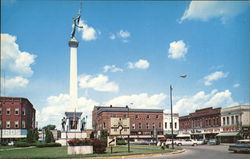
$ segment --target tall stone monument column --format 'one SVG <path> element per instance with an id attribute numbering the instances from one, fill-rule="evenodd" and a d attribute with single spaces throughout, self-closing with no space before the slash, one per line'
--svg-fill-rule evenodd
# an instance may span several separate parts
<path id="1" fill-rule="evenodd" d="M 78 41 L 74 38 L 73 38 L 69 41 L 70 53 L 70 98 L 71 108 L 75 108 L 76 109 L 71 111 L 75 111 L 78 110 L 78 105 L 77 101 L 78 97 L 77 81 L 77 55 Z"/>

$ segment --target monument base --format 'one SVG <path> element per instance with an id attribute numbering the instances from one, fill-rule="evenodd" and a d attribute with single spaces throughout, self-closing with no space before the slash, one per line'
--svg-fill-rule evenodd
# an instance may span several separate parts
<path id="1" fill-rule="evenodd" d="M 55 142 L 57 142 L 61 144 L 63 145 L 61 146 L 66 146 L 67 144 L 67 140 L 77 138 L 81 139 L 86 138 L 87 138 L 87 133 L 85 132 L 78 131 L 74 132 L 70 131 L 72 132 L 63 132 L 61 133 L 61 137 L 60 139 Z"/>

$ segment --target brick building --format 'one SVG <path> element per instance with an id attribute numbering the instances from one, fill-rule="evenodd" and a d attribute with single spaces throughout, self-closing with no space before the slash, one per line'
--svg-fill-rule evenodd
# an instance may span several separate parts
<path id="1" fill-rule="evenodd" d="M 201 109 L 194 111 L 196 112 L 191 113 L 188 115 L 179 117 L 179 133 L 187 135 L 190 134 L 191 137 L 197 139 L 203 138 L 204 140 L 205 138 L 208 139 L 215 138 L 217 134 L 221 132 L 221 108 L 215 108 L 209 107 L 207 108 Z"/>
<path id="2" fill-rule="evenodd" d="M 129 117 L 130 119 L 130 129 L 131 133 L 130 137 L 132 141 L 145 140 L 149 140 L 153 139 L 154 135 L 158 134 L 157 135 L 158 138 L 163 137 L 163 110 L 161 109 L 134 109 L 123 107 L 115 107 L 109 106 L 111 107 L 103 106 L 95 106 L 92 112 L 92 125 L 93 129 L 97 134 L 100 133 L 100 130 L 106 130 L 110 131 L 110 118 L 113 117 L 121 118 L 125 118 Z"/>
<path id="3" fill-rule="evenodd" d="M 30 129 L 34 129 L 35 127 L 35 117 L 36 111 L 33 107 L 33 106 L 28 99 L 24 98 L 12 97 L 0 97 L 0 134 L 1 140 L 2 138 L 4 142 L 8 142 L 19 138 L 25 138 L 27 134 L 27 130 Z"/>

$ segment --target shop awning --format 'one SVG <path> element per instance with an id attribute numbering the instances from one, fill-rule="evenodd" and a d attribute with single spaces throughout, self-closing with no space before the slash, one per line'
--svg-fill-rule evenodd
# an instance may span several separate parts
<path id="1" fill-rule="evenodd" d="M 190 137 L 190 134 L 180 134 L 175 137 Z"/>
<path id="2" fill-rule="evenodd" d="M 217 135 L 215 136 L 236 136 L 240 133 L 238 132 L 228 132 L 226 133 L 220 133 Z"/>

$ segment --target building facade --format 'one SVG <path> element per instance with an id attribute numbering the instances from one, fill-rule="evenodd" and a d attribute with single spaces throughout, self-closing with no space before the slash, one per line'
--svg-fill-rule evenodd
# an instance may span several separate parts
<path id="1" fill-rule="evenodd" d="M 11 97 L 0 97 L 0 136 L 3 142 L 6 142 L 18 139 L 19 138 L 25 138 L 27 134 L 27 130 L 30 129 L 34 129 L 35 127 L 35 119 L 36 111 L 33 106 L 29 100 L 25 98 Z"/>
<path id="2" fill-rule="evenodd" d="M 170 137 L 172 135 L 171 128 L 171 114 L 169 113 L 164 113 L 164 126 L 163 131 L 164 129 L 164 134 L 166 137 Z M 179 132 L 179 114 L 177 113 L 173 113 L 173 124 L 174 122 L 173 129 L 173 134 L 176 136 Z"/>
<path id="3" fill-rule="evenodd" d="M 250 138 L 250 105 L 241 105 L 237 106 L 229 107 L 221 109 L 221 118 L 222 124 L 221 123 L 222 131 L 222 132 L 216 136 L 220 139 L 221 142 L 228 143 L 236 142 L 238 140 L 236 139 L 245 138 Z"/>
<path id="4" fill-rule="evenodd" d="M 217 137 L 215 136 L 221 132 L 221 116 L 220 114 L 221 108 L 214 108 L 210 107 L 208 108 L 200 109 L 186 116 L 179 117 L 179 134 L 191 135 L 190 136 L 191 138 L 196 139 L 211 139 Z"/>
<path id="5" fill-rule="evenodd" d="M 126 107 L 117 107 L 109 106 L 111 107 L 101 106 L 95 106 L 92 112 L 92 126 L 94 130 L 97 134 L 102 130 L 107 130 L 109 133 L 111 127 L 110 118 L 114 117 L 119 118 L 130 118 L 130 139 L 133 141 L 144 140 L 148 140 L 153 139 L 155 135 L 158 138 L 164 137 L 163 126 L 163 110 L 161 109 L 133 109 Z"/>

